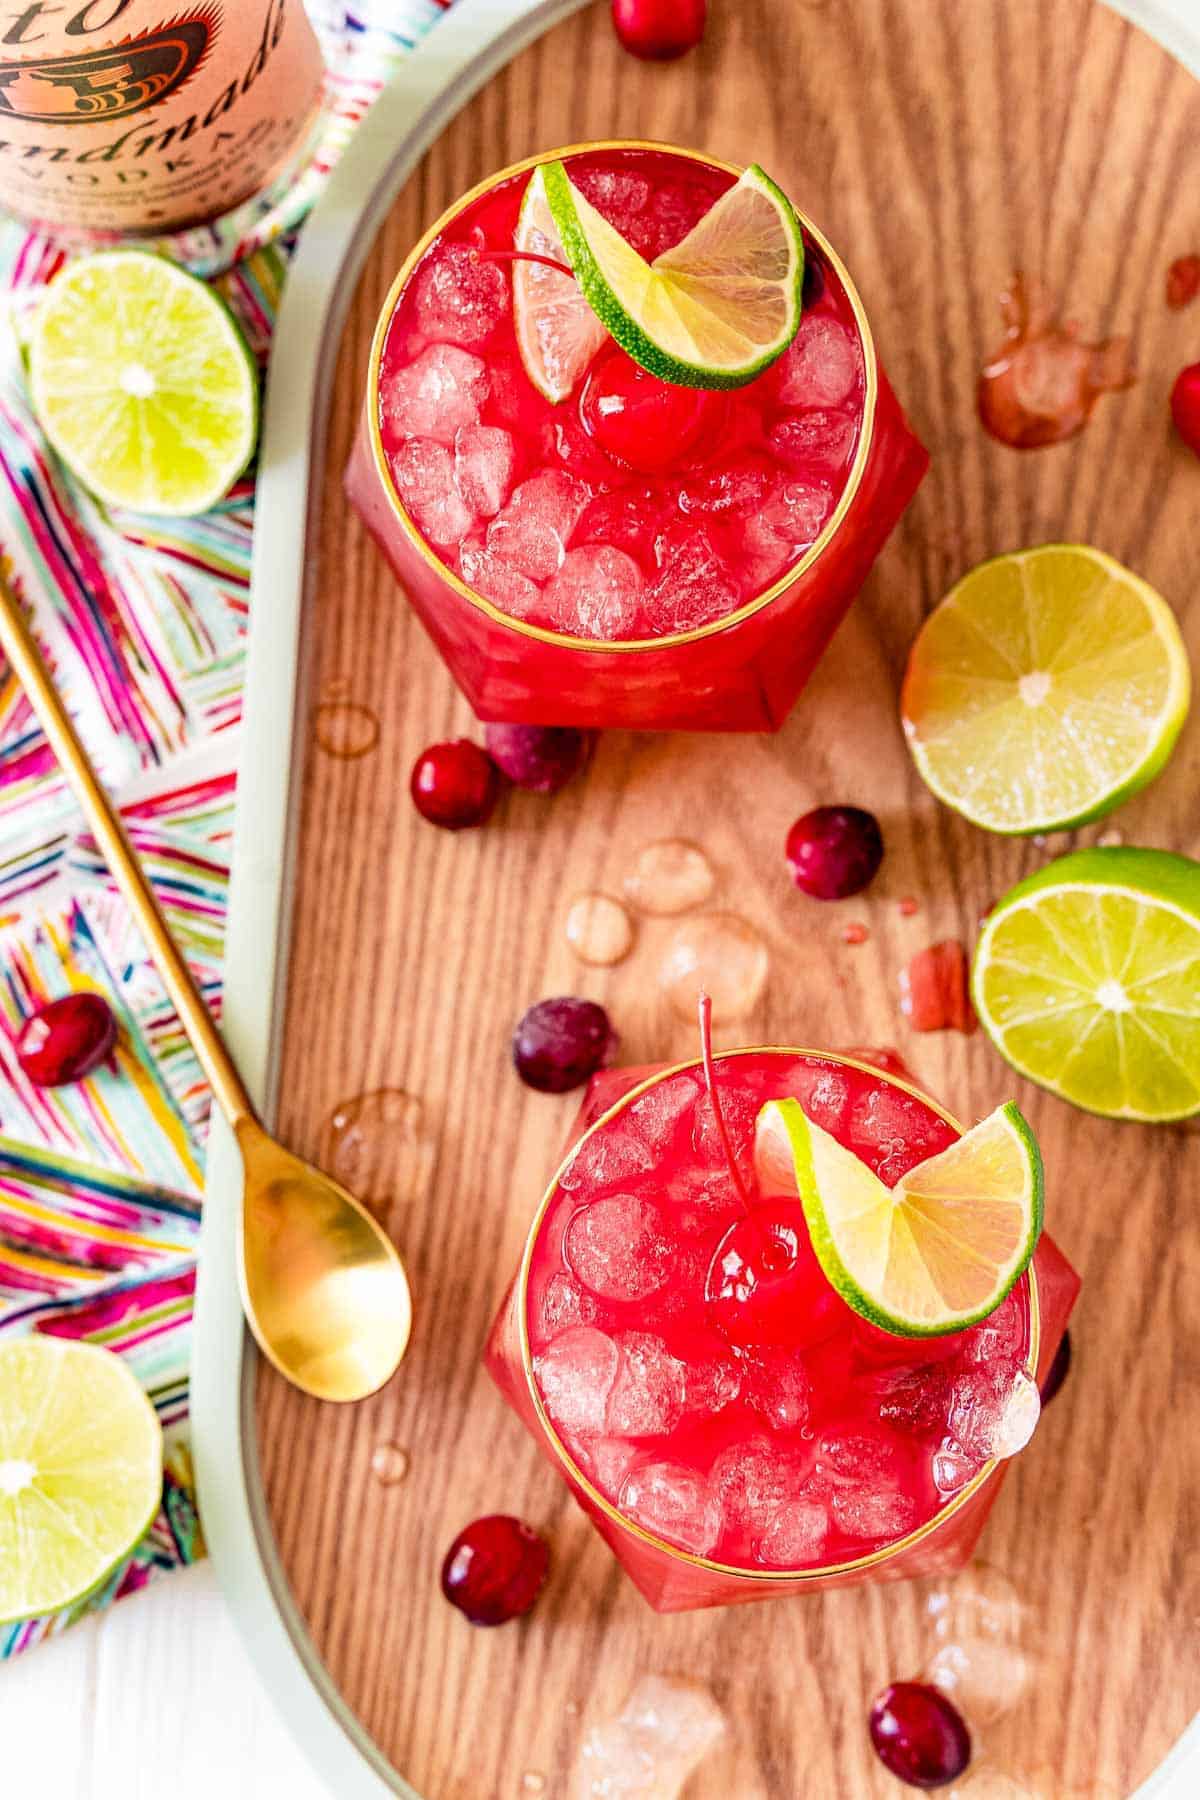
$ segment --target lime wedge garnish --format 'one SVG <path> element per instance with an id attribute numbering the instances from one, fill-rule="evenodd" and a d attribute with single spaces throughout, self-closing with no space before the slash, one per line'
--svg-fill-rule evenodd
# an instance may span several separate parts
<path id="1" fill-rule="evenodd" d="M 569 397 L 608 334 L 576 280 L 542 263 L 518 259 L 513 266 L 514 321 L 519 351 L 530 381 L 554 405 Z M 564 263 L 566 258 L 545 193 L 542 167 L 535 168 L 525 191 L 515 235 L 516 249 Z"/>
<path id="2" fill-rule="evenodd" d="M 727 389 L 748 383 L 787 348 L 799 328 L 804 257 L 801 227 L 791 204 L 761 168 L 752 165 L 680 242 L 649 265 L 573 185 L 561 161 L 541 165 L 542 184 L 556 231 L 586 299 L 600 322 L 629 355 L 654 375 L 675 385 Z"/>
<path id="3" fill-rule="evenodd" d="M 1012 888 L 987 918 L 974 957 L 973 994 L 980 1020 L 996 1047 L 1019 1072 L 1082 1108 L 1110 1117 L 1149 1121 L 1177 1120 L 1200 1111 L 1200 863 L 1168 852 L 1134 848 L 1095 848 L 1061 857 Z"/>
<path id="4" fill-rule="evenodd" d="M 771 1192 L 797 1193 L 802 1203 L 813 1247 L 830 1282 L 851 1308 L 888 1332 L 912 1337 L 944 1335 L 979 1321 L 999 1305 L 1030 1262 L 1042 1226 L 1043 1166 L 1034 1136 L 1015 1104 L 1003 1106 L 941 1153 L 919 1164 L 890 1189 L 864 1162 L 806 1116 L 799 1102 L 791 1098 L 767 1103 L 757 1117 L 755 1156 L 760 1185 Z"/>
<path id="5" fill-rule="evenodd" d="M 95 1346 L 32 1333 L 0 1344 L 0 1624 L 53 1611 L 90 1594 L 142 1538 L 158 1510 L 162 1488 L 162 1438 L 156 1412 L 130 1369 L 118 1356 Z"/>
<path id="6" fill-rule="evenodd" d="M 232 314 L 214 290 L 161 256 L 141 251 L 112 251 L 70 262 L 50 285 L 35 316 L 29 350 L 31 391 L 35 414 L 53 447 L 81 482 L 105 503 L 163 515 L 190 515 L 207 510 L 223 497 L 253 455 L 258 423 L 258 379 L 253 357 Z"/>
<path id="7" fill-rule="evenodd" d="M 900 703 L 905 729 L 919 772 L 937 796 L 978 825 L 1003 833 L 1031 833 L 1070 828 L 1102 816 L 1147 784 L 1165 766 L 1186 715 L 1190 694 L 1189 662 L 1173 613 L 1159 594 L 1111 557 L 1086 546 L 1062 544 L 1001 556 L 976 567 L 955 586 L 923 625 L 911 652 Z"/>

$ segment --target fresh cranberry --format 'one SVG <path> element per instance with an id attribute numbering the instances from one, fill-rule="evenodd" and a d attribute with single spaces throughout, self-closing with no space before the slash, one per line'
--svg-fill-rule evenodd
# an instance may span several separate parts
<path id="1" fill-rule="evenodd" d="M 869 1714 L 869 1732 L 875 1752 L 891 1774 L 910 1785 L 926 1790 L 947 1785 L 961 1776 L 970 1762 L 971 1742 L 966 1723 L 953 1703 L 935 1687 L 924 1683 L 907 1681 L 890 1684 L 876 1697 Z"/>
<path id="2" fill-rule="evenodd" d="M 1043 1408 L 1056 1397 L 1067 1377 L 1071 1366 L 1072 1352 L 1070 1333 L 1068 1329 L 1063 1335 L 1044 1381 L 1041 1385 L 1040 1396 Z"/>
<path id="3" fill-rule="evenodd" d="M 528 1009 L 517 1025 L 512 1042 L 512 1055 L 518 1074 L 526 1084 L 542 1092 L 563 1092 L 582 1084 L 610 1060 L 619 1042 L 603 1006 L 577 997 L 562 996 L 539 1001 Z"/>
<path id="4" fill-rule="evenodd" d="M 612 16 L 617 35 L 623 47 L 639 58 L 647 60 L 669 60 L 677 58 L 699 44 L 703 36 L 706 22 L 706 0 L 612 0 Z"/>
<path id="5" fill-rule="evenodd" d="M 84 1079 L 112 1054 L 118 1035 L 117 1021 L 107 1001 L 97 992 L 75 992 L 53 1000 L 26 1018 L 15 1041 L 15 1052 L 20 1067 L 31 1082 L 41 1087 L 53 1087 Z"/>
<path id="6" fill-rule="evenodd" d="M 564 727 L 547 727 L 519 724 L 488 724 L 485 728 L 486 748 L 493 761 L 508 778 L 521 788 L 544 794 L 555 793 L 584 768 L 590 759 L 598 736 L 596 732 Z"/>
<path id="7" fill-rule="evenodd" d="M 1195 363 L 1184 368 L 1177 377 L 1171 394 L 1171 410 L 1176 430 L 1184 442 L 1196 455 L 1200 457 L 1200 363 Z"/>
<path id="8" fill-rule="evenodd" d="M 453 1541 L 443 1563 L 441 1582 L 443 1595 L 475 1625 L 498 1626 L 530 1611 L 548 1575 L 549 1549 L 542 1537 L 519 1519 L 508 1515 L 489 1515 L 471 1522 Z"/>
<path id="9" fill-rule="evenodd" d="M 812 897 L 824 900 L 840 899 L 858 893 L 869 884 L 877 872 L 883 856 L 883 841 L 878 823 L 872 813 L 854 806 L 831 805 L 818 807 L 796 820 L 788 835 L 785 852 L 795 884 Z"/>
<path id="10" fill-rule="evenodd" d="M 800 1203 L 789 1199 L 769 1199 L 735 1221 L 716 1247 L 707 1275 L 705 1294 L 711 1320 L 729 1342 L 746 1349 L 764 1346 L 808 1347 L 831 1335 L 847 1316 L 845 1306 L 829 1283 L 812 1248 Z"/>
<path id="11" fill-rule="evenodd" d="M 668 383 L 651 374 L 615 345 L 594 362 L 581 398 L 581 415 L 586 429 L 605 452 L 643 473 L 655 473 L 683 461 L 720 414 L 721 398 L 707 391 Z"/>
<path id="12" fill-rule="evenodd" d="M 1168 268 L 1166 282 L 1166 305 L 1173 310 L 1181 310 L 1189 305 L 1200 293 L 1200 254 L 1190 253 L 1175 260 Z"/>
<path id="13" fill-rule="evenodd" d="M 465 738 L 432 745 L 423 751 L 414 765 L 410 786 L 413 801 L 421 815 L 433 824 L 453 830 L 480 825 L 490 816 L 499 794 L 500 784 L 498 771 L 491 759 L 480 747 Z"/>

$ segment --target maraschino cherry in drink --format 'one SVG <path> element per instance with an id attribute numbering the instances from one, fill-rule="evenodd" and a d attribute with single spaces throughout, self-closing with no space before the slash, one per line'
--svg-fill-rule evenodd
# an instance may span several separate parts
<path id="1" fill-rule="evenodd" d="M 553 401 L 531 381 L 514 318 L 513 242 L 532 170 L 552 154 L 504 171 L 454 205 L 413 251 L 384 304 L 372 351 L 364 420 L 347 473 L 347 489 L 476 712 L 484 719 L 597 727 L 771 729 L 780 726 L 924 474 L 928 457 L 906 422 L 878 361 L 863 308 L 832 246 L 804 220 L 806 286 L 799 330 L 784 355 L 744 385 L 723 393 L 657 379 L 604 333 L 570 392 Z M 684 150 L 610 143 L 560 153 L 572 183 L 648 262 L 680 242 L 737 180 L 737 171 Z"/>
<path id="2" fill-rule="evenodd" d="M 1028 1272 L 983 1322 L 947 1336 L 919 1339 L 887 1333 L 851 1309 L 828 1282 L 810 1243 L 800 1201 L 760 1191 L 752 1155 L 755 1121 L 764 1102 L 789 1096 L 890 1185 L 961 1135 L 935 1104 L 877 1069 L 836 1056 L 771 1048 L 723 1055 L 714 1061 L 718 1116 L 697 1063 L 661 1071 L 605 1072 L 594 1078 L 580 1121 L 582 1131 L 538 1211 L 520 1270 L 493 1329 L 486 1358 L 494 1378 L 649 1602 L 662 1612 L 725 1604 L 820 1586 L 954 1570 L 968 1558 L 997 1492 L 1007 1457 L 1028 1434 L 1035 1381 L 1048 1372 L 1079 1287 L 1077 1275 L 1045 1234 Z"/>

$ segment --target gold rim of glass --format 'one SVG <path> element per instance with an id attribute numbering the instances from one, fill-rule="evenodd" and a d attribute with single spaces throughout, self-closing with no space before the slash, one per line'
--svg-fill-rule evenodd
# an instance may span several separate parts
<path id="1" fill-rule="evenodd" d="M 812 567 L 836 535 L 857 494 L 873 442 L 878 389 L 878 373 L 873 339 L 863 304 L 844 264 L 824 235 L 798 208 L 794 209 L 805 233 L 815 242 L 838 277 L 852 309 L 864 353 L 865 397 L 856 456 L 835 509 L 818 538 L 797 562 L 760 595 L 729 614 L 689 630 L 652 638 L 619 640 L 584 639 L 553 631 L 512 617 L 475 590 L 443 562 L 417 529 L 396 491 L 383 449 L 379 415 L 379 369 L 390 323 L 404 287 L 426 250 L 463 210 L 504 181 L 523 174 L 543 163 L 592 152 L 616 150 L 660 151 L 702 163 L 740 179 L 743 169 L 722 159 L 668 143 L 619 139 L 585 142 L 548 150 L 512 164 L 471 188 L 440 215 L 416 243 L 393 280 L 376 323 L 369 359 L 366 407 L 373 466 L 391 511 L 412 547 L 444 584 L 495 623 L 534 640 L 581 653 L 636 653 L 684 645 L 735 627 L 772 603 Z"/>
<path id="2" fill-rule="evenodd" d="M 527 1238 L 519 1273 L 516 1302 L 523 1371 L 538 1420 L 555 1453 L 573 1481 L 605 1516 L 629 1535 L 669 1557 L 712 1574 L 758 1583 L 797 1584 L 867 1570 L 889 1561 L 929 1538 L 961 1511 L 999 1469 L 1002 1459 L 992 1458 L 953 1498 L 913 1531 L 858 1558 L 799 1570 L 751 1569 L 722 1563 L 683 1549 L 651 1533 L 625 1515 L 595 1487 L 571 1455 L 548 1416 L 533 1372 L 527 1313 L 527 1292 L 534 1251 L 545 1214 L 557 1191 L 561 1175 L 587 1139 L 614 1119 L 621 1111 L 650 1088 L 679 1073 L 703 1068 L 702 1058 L 697 1057 L 664 1068 L 635 1085 L 600 1116 L 572 1146 L 559 1165 L 539 1205 Z M 927 1093 L 869 1064 L 837 1053 L 784 1045 L 763 1045 L 722 1052 L 713 1059 L 718 1063 L 741 1056 L 779 1055 L 833 1062 L 865 1073 L 915 1097 L 962 1135 L 965 1127 Z M 1036 1271 L 1031 1260 L 1028 1270 L 1029 1348 L 1024 1371 L 1036 1381 L 1040 1342 L 1040 1309 Z"/>

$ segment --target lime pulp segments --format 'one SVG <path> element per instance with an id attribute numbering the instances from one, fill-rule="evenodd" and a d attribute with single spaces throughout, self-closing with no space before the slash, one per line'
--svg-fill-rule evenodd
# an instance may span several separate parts
<path id="1" fill-rule="evenodd" d="M 1084 850 L 1061 857 L 1015 886 L 987 917 L 973 960 L 973 997 L 982 1025 L 1000 1052 L 1019 1072 L 1083 1109 L 1110 1117 L 1146 1121 L 1178 1120 L 1200 1111 L 1200 862 L 1164 851 L 1117 846 Z"/>
<path id="2" fill-rule="evenodd" d="M 1067 829 L 1103 816 L 1155 778 L 1169 758 L 1187 713 L 1191 684 L 1187 654 L 1172 610 L 1155 590 L 1108 555 L 1084 545 L 1054 544 L 994 558 L 968 573 L 929 616 L 912 647 L 900 706 L 909 745 L 921 776 L 940 799 L 983 828 L 1017 834 Z"/>
<path id="3" fill-rule="evenodd" d="M 788 199 L 760 167 L 752 166 L 711 208 L 681 243 L 648 264 L 572 184 L 561 161 L 540 165 L 545 194 L 560 239 L 579 284 L 596 317 L 630 356 L 656 377 L 676 385 L 725 389 L 746 384 L 781 354 L 794 339 L 801 317 L 804 252 L 800 223 Z"/>
<path id="4" fill-rule="evenodd" d="M 207 510 L 222 498 L 253 455 L 258 425 L 258 379 L 253 357 L 231 312 L 213 289 L 163 257 L 141 250 L 103 252 L 68 263 L 47 289 L 34 320 L 29 349 L 30 384 L 34 411 L 51 444 L 80 482 L 105 503 L 154 514 L 191 515 Z"/>
<path id="5" fill-rule="evenodd" d="M 522 362 L 533 385 L 554 405 L 568 398 L 609 334 L 575 279 L 536 261 L 516 260 L 513 269 L 513 299 L 515 328 Z M 523 199 L 514 241 L 517 250 L 563 262 L 566 256 L 547 202 L 541 166 L 534 169 Z"/>
<path id="6" fill-rule="evenodd" d="M 799 1194 L 813 1247 L 829 1281 L 852 1309 L 892 1334 L 915 1337 L 946 1335 L 981 1320 L 999 1305 L 1030 1262 L 1042 1226 L 1043 1170 L 1036 1139 L 1015 1104 L 1004 1105 L 942 1152 L 918 1165 L 890 1189 L 861 1159 L 808 1118 L 796 1099 L 769 1102 L 759 1114 L 755 1153 L 761 1182 Z"/>
<path id="7" fill-rule="evenodd" d="M 157 1513 L 162 1491 L 162 1437 L 156 1412 L 133 1373 L 117 1355 L 92 1345 L 34 1333 L 0 1343 L 0 1624 L 54 1611 L 88 1596 L 141 1539 Z"/>

